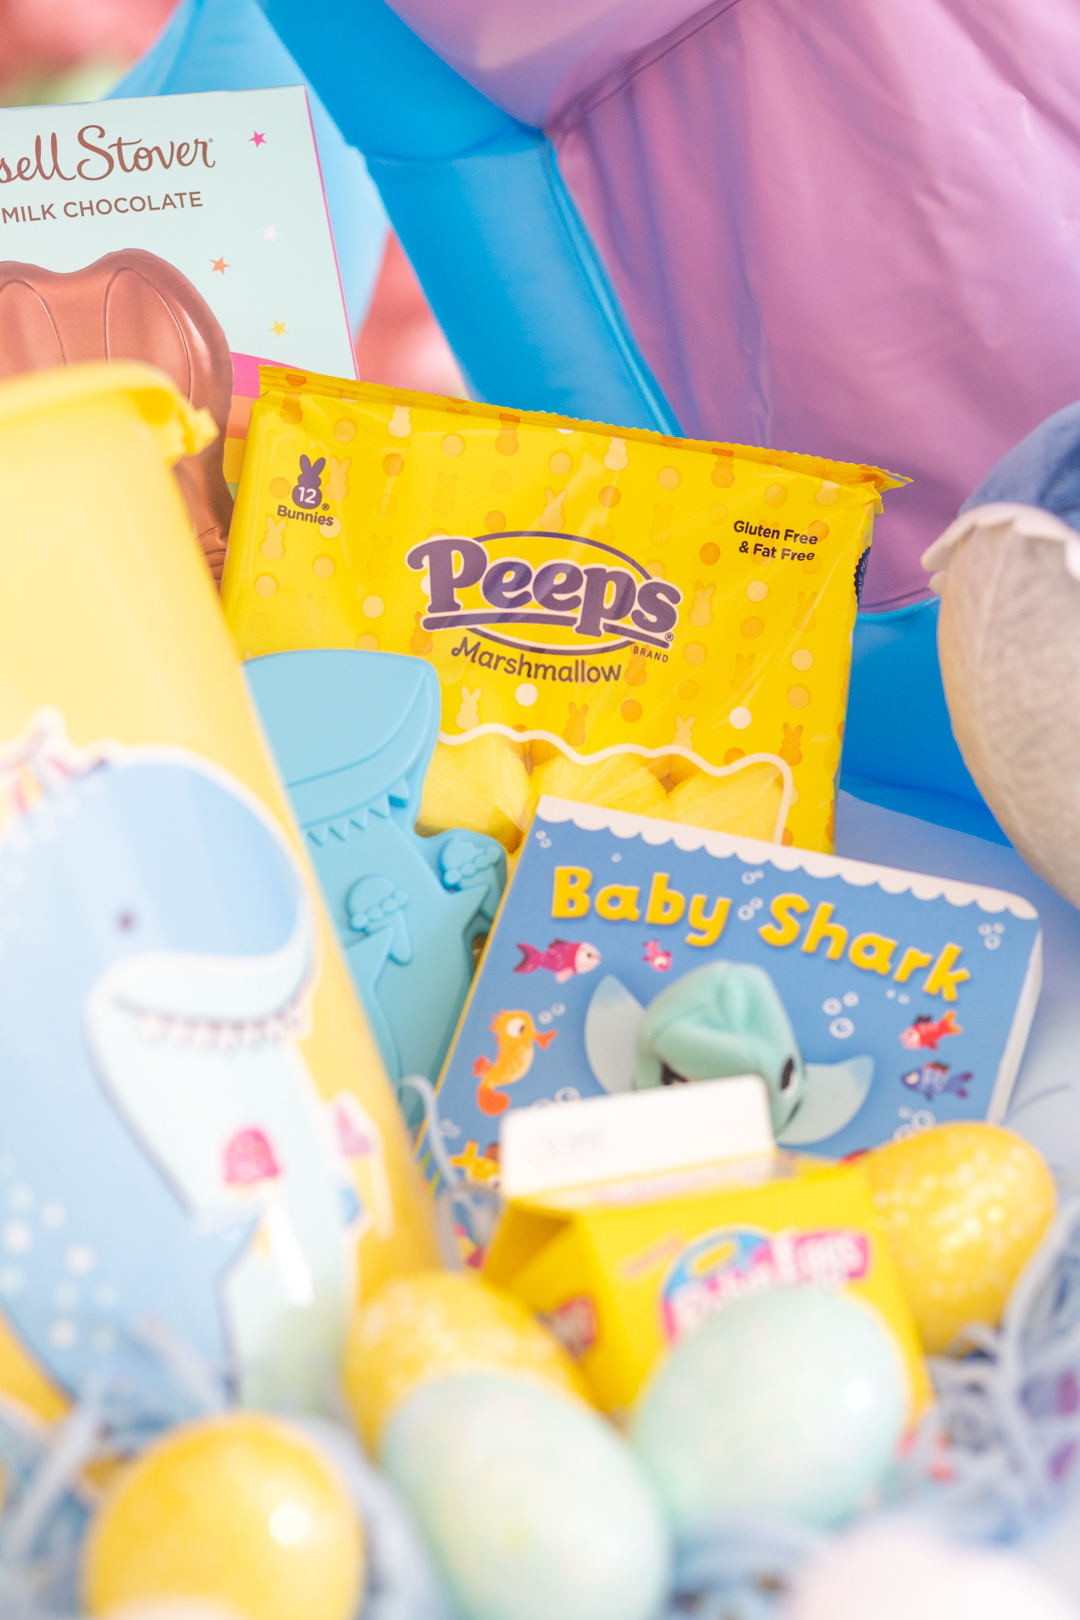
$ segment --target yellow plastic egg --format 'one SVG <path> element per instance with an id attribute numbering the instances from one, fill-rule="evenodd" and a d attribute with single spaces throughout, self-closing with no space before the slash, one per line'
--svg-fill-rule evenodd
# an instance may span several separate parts
<path id="1" fill-rule="evenodd" d="M 583 1378 L 561 1344 L 516 1297 L 459 1272 L 426 1272 L 395 1280 L 385 1285 L 362 1311 L 351 1332 L 344 1368 L 345 1391 L 366 1444 L 376 1451 L 386 1422 L 405 1397 L 421 1386 L 451 1375 L 484 1372 L 515 1372 L 587 1399 Z"/>
<path id="2" fill-rule="evenodd" d="M 1055 1214 L 1056 1192 L 1052 1175 L 1038 1152 L 1015 1133 L 995 1125 L 967 1122 L 941 1125 L 871 1151 L 860 1162 L 870 1180 L 874 1205 L 882 1221 L 920 1335 L 927 1353 L 941 1353 L 966 1324 L 977 1321 L 996 1326 L 1014 1282 Z"/>
<path id="3" fill-rule="evenodd" d="M 359 1522 L 342 1483 L 316 1446 L 291 1426 L 261 1414 L 235 1412 L 173 1429 L 121 1474 L 103 1502 L 85 1545 L 83 1576 L 85 1604 L 93 1615 L 157 1599 L 186 1598 L 220 1606 L 254 1620 L 352 1620 L 360 1604 L 365 1552 Z"/>

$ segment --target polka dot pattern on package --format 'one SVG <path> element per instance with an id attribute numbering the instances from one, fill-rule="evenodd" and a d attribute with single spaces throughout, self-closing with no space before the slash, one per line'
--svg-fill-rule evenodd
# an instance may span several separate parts
<path id="1" fill-rule="evenodd" d="M 221 596 L 237 646 L 254 656 L 300 647 L 339 647 L 422 656 L 435 666 L 443 695 L 442 737 L 428 773 L 422 820 L 431 833 L 457 825 L 491 832 L 513 851 L 540 792 L 814 849 L 832 848 L 834 780 L 839 762 L 858 574 L 882 495 L 904 481 L 867 466 L 735 445 L 703 443 L 267 368 L 251 420 Z"/>

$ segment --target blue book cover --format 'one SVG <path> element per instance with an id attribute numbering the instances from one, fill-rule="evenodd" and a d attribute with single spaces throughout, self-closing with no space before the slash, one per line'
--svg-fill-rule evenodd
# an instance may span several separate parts
<path id="1" fill-rule="evenodd" d="M 439 1084 L 439 1126 L 450 1162 L 475 1181 L 497 1177 L 499 1119 L 511 1108 L 556 1104 L 606 1093 L 756 1072 L 765 1078 L 780 1144 L 836 1158 L 941 1122 L 1003 1117 L 1040 990 L 1041 938 L 1038 915 L 1026 899 L 998 891 L 546 797 L 538 809 L 491 935 Z"/>

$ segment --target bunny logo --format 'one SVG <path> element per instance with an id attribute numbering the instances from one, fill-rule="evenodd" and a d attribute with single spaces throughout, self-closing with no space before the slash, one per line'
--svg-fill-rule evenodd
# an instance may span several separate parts
<path id="1" fill-rule="evenodd" d="M 322 498 L 321 475 L 326 465 L 326 457 L 320 457 L 313 464 L 306 455 L 300 454 L 300 470 L 297 482 L 292 491 L 292 499 L 296 506 L 309 509 L 318 507 Z"/>

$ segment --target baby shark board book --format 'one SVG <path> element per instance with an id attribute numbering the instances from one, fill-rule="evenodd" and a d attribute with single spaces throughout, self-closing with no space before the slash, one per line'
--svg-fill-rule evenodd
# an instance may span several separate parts
<path id="1" fill-rule="evenodd" d="M 1003 1118 L 1041 985 L 1041 935 L 1038 915 L 1028 901 L 1007 893 L 547 797 L 541 800 L 438 1086 L 440 1126 L 451 1163 L 474 1180 L 492 1180 L 498 1173 L 498 1123 L 507 1110 L 655 1086 L 760 1073 L 768 1086 L 774 1130 L 780 1145 L 837 1158 L 944 1121 Z"/>

